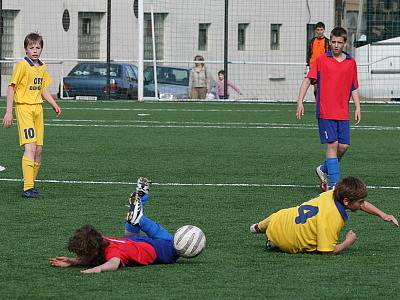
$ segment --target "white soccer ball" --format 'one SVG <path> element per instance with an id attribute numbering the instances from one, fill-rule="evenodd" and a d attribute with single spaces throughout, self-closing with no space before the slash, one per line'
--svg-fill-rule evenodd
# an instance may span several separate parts
<path id="1" fill-rule="evenodd" d="M 174 237 L 174 247 L 178 255 L 187 258 L 191 258 L 196 256 L 200 254 L 204 248 L 206 244 L 206 239 L 205 235 L 201 229 L 193 225 L 186 225 L 181 227 L 175 232 Z"/>

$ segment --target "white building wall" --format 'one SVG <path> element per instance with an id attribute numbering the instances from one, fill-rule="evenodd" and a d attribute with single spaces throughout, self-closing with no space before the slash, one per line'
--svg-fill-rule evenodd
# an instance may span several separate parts
<path id="1" fill-rule="evenodd" d="M 334 20 L 334 0 L 309 0 L 309 11 L 305 0 L 285 0 L 275 1 L 269 0 L 235 1 L 231 0 L 229 20 L 229 61 L 272 62 L 280 62 L 290 64 L 286 66 L 258 65 L 230 65 L 229 76 L 243 91 L 246 97 L 281 100 L 295 100 L 298 89 L 304 75 L 304 66 L 294 66 L 289 63 L 305 64 L 306 36 L 306 24 L 322 21 L 326 24 L 328 33 L 332 28 Z M 43 60 L 77 60 L 78 50 L 78 12 L 100 12 L 104 14 L 101 24 L 101 60 L 106 58 L 107 0 L 30 0 L 28 6 L 25 0 L 3 0 L 3 9 L 19 10 L 15 23 L 14 57 L 24 57 L 23 40 L 26 34 L 37 30 L 44 38 Z M 196 1 L 144 0 L 146 12 L 150 12 L 150 5 L 153 4 L 154 12 L 167 13 L 164 26 L 164 61 L 192 60 L 195 55 L 200 54 L 210 61 L 223 61 L 224 16 L 224 1 L 210 0 Z M 132 0 L 112 1 L 111 54 L 112 59 L 137 60 L 137 20 L 134 15 Z M 56 92 L 62 75 L 67 73 L 76 62 L 72 61 L 59 65 L 48 64 L 54 81 L 51 91 Z M 210 23 L 208 46 L 208 51 L 198 51 L 198 23 Z M 246 51 L 237 51 L 237 23 L 248 23 Z M 282 24 L 280 35 L 280 50 L 270 50 L 270 24 Z M 65 32 L 62 26 L 62 16 L 65 9 L 69 10 L 71 21 L 69 31 Z M 210 64 L 208 66 L 214 77 L 219 69 L 223 68 L 222 64 Z M 8 80 L 7 75 L 2 77 L 2 90 L 3 96 Z M 193 64 L 186 63 L 186 67 Z"/>

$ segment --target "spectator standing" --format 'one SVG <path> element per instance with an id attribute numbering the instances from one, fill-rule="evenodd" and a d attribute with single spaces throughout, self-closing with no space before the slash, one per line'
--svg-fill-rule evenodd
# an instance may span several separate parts
<path id="1" fill-rule="evenodd" d="M 210 90 L 210 77 L 206 68 L 204 64 L 204 58 L 200 55 L 196 55 L 193 61 L 196 61 L 195 66 L 191 69 L 190 73 L 189 82 L 189 98 L 194 99 L 206 99 L 207 94 Z"/>

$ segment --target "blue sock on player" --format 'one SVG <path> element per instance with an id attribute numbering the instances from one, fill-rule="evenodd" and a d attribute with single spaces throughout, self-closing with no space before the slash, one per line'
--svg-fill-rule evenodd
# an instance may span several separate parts
<path id="1" fill-rule="evenodd" d="M 328 172 L 327 171 L 329 178 L 329 185 L 330 187 L 334 187 L 339 180 L 340 178 L 340 171 L 339 162 L 338 158 L 327 158 L 326 161 L 327 168 Z"/>
<path id="2" fill-rule="evenodd" d="M 321 171 L 327 174 L 328 172 L 327 163 L 326 162 L 326 158 L 325 160 L 321 166 Z"/>
<path id="3" fill-rule="evenodd" d="M 327 174 L 328 174 L 327 160 L 325 159 L 322 165 L 321 166 L 321 171 Z M 338 163 L 340 164 L 342 157 L 338 157 L 337 160 L 338 158 Z"/>

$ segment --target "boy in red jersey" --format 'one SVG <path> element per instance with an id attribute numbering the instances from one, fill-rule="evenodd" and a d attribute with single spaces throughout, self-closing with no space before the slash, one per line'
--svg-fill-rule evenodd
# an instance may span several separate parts
<path id="1" fill-rule="evenodd" d="M 332 30 L 330 38 L 331 50 L 325 54 L 317 58 L 316 62 L 311 68 L 300 88 L 297 104 L 296 116 L 299 120 L 304 114 L 304 109 L 303 100 L 311 83 L 316 82 L 317 86 L 316 107 L 316 114 L 318 121 L 320 140 L 322 144 L 327 144 L 326 154 L 326 158 L 322 165 L 316 167 L 316 172 L 321 182 L 321 188 L 324 192 L 330 187 L 334 187 L 340 178 L 340 160 L 346 152 L 350 144 L 349 101 L 352 97 L 355 107 L 354 117 L 356 126 L 361 120 L 361 113 L 360 100 L 358 92 L 357 66 L 355 60 L 347 53 L 343 51 L 347 38 L 347 31 L 341 27 L 337 27 Z"/>
<path id="2" fill-rule="evenodd" d="M 173 246 L 173 236 L 162 226 L 143 215 L 143 206 L 142 202 L 148 201 L 148 193 L 150 182 L 147 178 L 140 177 L 138 181 L 136 192 L 132 193 L 129 198 L 130 208 L 126 220 L 128 226 L 125 226 L 125 236 L 122 238 L 117 238 L 104 236 L 91 225 L 85 225 L 77 230 L 69 240 L 68 245 L 68 250 L 76 254 L 76 257 L 55 257 L 49 259 L 52 267 L 67 267 L 81 265 L 91 266 L 91 268 L 80 271 L 83 273 L 98 273 L 106 271 L 113 271 L 117 270 L 121 267 L 134 266 L 143 266 L 151 264 L 171 264 L 176 262 L 179 257 Z M 137 234 L 142 230 L 147 236 Z"/>
<path id="3" fill-rule="evenodd" d="M 3 127 L 10 128 L 13 122 L 13 103 L 15 99 L 16 107 L 15 108 L 19 134 L 19 141 L 21 146 L 24 146 L 24 153 L 22 159 L 22 168 L 24 183 L 22 197 L 27 198 L 36 198 L 40 196 L 38 190 L 34 187 L 34 183 L 38 175 L 41 164 L 41 158 L 44 136 L 44 132 L 43 109 L 42 104 L 44 99 L 49 103 L 59 118 L 61 114 L 61 109 L 55 101 L 48 90 L 52 80 L 45 64 L 39 58 L 43 49 L 43 37 L 36 33 L 30 33 L 25 37 L 24 46 L 26 53 L 26 58 L 15 65 L 13 74 L 10 80 L 7 92 L 7 105 L 6 112 L 3 119 Z"/>

